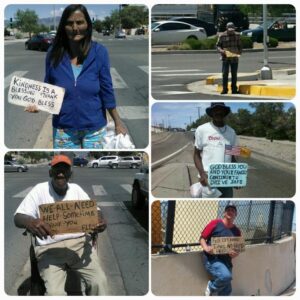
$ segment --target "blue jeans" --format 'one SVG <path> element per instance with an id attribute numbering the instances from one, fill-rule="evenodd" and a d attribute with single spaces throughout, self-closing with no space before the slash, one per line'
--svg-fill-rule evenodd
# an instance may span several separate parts
<path id="1" fill-rule="evenodd" d="M 230 60 L 223 60 L 222 67 L 223 86 L 223 91 L 228 91 L 228 83 L 229 67 L 231 70 L 231 88 L 232 92 L 236 92 L 237 90 L 237 78 L 238 62 L 233 62 Z"/>
<path id="2" fill-rule="evenodd" d="M 213 294 L 217 294 L 219 296 L 227 296 L 231 295 L 232 289 L 231 283 L 232 279 L 232 267 L 227 266 L 224 262 L 217 258 L 211 261 L 206 260 L 204 264 L 204 266 L 207 271 L 213 278 L 213 279 L 209 281 L 209 285 L 208 283 L 210 289 Z"/>

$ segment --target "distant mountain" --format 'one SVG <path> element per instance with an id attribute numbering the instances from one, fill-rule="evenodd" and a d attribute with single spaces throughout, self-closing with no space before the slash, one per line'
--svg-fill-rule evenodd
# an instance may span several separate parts
<path id="1" fill-rule="evenodd" d="M 54 18 L 52 17 L 48 18 L 42 18 L 38 20 L 38 21 L 39 24 L 43 24 L 50 27 L 51 26 L 53 26 L 54 22 Z M 58 26 L 61 17 L 59 16 L 58 15 L 55 19 L 56 22 L 56 26 Z M 4 20 L 4 26 L 7 27 L 9 26 L 10 22 L 9 20 Z"/>

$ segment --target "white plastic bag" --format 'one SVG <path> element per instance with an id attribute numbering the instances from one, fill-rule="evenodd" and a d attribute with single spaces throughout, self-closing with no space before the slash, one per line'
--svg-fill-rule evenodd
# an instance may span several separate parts
<path id="1" fill-rule="evenodd" d="M 210 189 L 210 188 L 206 186 L 202 186 L 200 182 L 198 182 L 190 186 L 190 193 L 193 198 L 217 198 L 221 196 L 222 194 L 218 189 L 214 188 Z"/>
<path id="2" fill-rule="evenodd" d="M 122 135 L 124 134 L 118 134 L 116 137 L 116 149 L 134 149 L 135 147 L 135 146 L 132 142 L 129 135 L 128 134 Z"/>

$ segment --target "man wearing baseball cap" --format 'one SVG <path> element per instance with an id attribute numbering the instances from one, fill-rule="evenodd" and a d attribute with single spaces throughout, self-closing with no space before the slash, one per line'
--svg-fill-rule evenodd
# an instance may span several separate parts
<path id="1" fill-rule="evenodd" d="M 231 249 L 228 254 L 221 254 L 215 255 L 213 252 L 213 248 L 211 245 L 211 237 L 224 237 L 241 236 L 241 230 L 233 223 L 237 215 L 237 207 L 232 203 L 228 203 L 225 208 L 223 215 L 223 219 L 216 219 L 207 224 L 207 225 L 202 232 L 200 238 L 200 244 L 203 249 L 203 263 L 206 270 L 211 275 L 212 279 L 208 281 L 207 287 L 205 293 L 206 296 L 212 296 L 216 295 L 221 296 L 229 296 L 232 291 L 231 280 L 232 282 L 232 259 L 238 256 L 239 253 Z"/>
<path id="2" fill-rule="evenodd" d="M 216 45 L 218 51 L 221 55 L 222 61 L 222 67 L 223 89 L 221 94 L 228 94 L 228 83 L 229 67 L 231 70 L 231 90 L 232 94 L 238 94 L 237 81 L 237 76 L 239 57 L 242 52 L 242 45 L 239 33 L 235 31 L 234 23 L 228 22 L 226 26 L 226 31 L 220 34 Z"/>
<path id="3" fill-rule="evenodd" d="M 199 180 L 202 186 L 208 186 L 208 181 L 207 172 L 211 163 L 227 163 L 236 162 L 235 156 L 231 155 L 225 154 L 225 145 L 236 146 L 236 134 L 234 130 L 225 123 L 225 119 L 231 111 L 230 107 L 225 105 L 223 102 L 212 102 L 206 110 L 207 115 L 213 119 L 209 122 L 199 126 L 196 130 L 195 134 L 194 155 L 194 162 L 199 174 L 200 178 Z M 221 198 L 233 198 L 233 191 L 232 187 L 218 187 L 222 194 Z"/>
<path id="4" fill-rule="evenodd" d="M 39 272 L 45 284 L 46 290 L 46 295 L 66 295 L 65 289 L 66 277 L 66 269 L 75 271 L 83 280 L 87 284 L 86 293 L 89 295 L 105 295 L 106 285 L 106 278 L 104 272 L 100 267 L 97 255 L 92 246 L 92 242 L 91 235 L 83 233 L 59 234 L 53 235 L 50 226 L 40 218 L 39 209 L 39 205 L 71 200 L 89 200 L 89 197 L 80 186 L 74 183 L 69 183 L 72 173 L 72 161 L 68 156 L 61 154 L 54 156 L 51 162 L 51 167 L 49 171 L 50 180 L 36 185 L 27 195 L 16 210 L 14 218 L 15 225 L 20 228 L 24 228 L 34 236 L 36 241 L 35 252 L 38 263 Z M 105 222 L 99 218 L 99 223 L 93 233 L 101 232 L 105 230 L 106 226 Z"/>

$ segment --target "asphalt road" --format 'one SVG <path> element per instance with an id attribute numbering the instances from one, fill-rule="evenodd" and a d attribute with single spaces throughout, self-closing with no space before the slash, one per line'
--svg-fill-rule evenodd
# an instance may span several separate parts
<path id="1" fill-rule="evenodd" d="M 96 36 L 95 39 L 107 47 L 110 55 L 111 69 L 119 113 L 127 128 L 137 148 L 145 148 L 148 144 L 148 105 L 149 101 L 148 88 L 148 41 L 145 37 L 139 36 L 128 37 L 124 40 L 115 39 L 111 37 Z M 46 52 L 30 51 L 25 51 L 24 46 L 24 42 L 15 42 L 7 41 L 5 45 L 4 53 L 5 57 L 5 143 L 8 148 L 33 148 L 44 124 L 45 124 L 48 114 L 42 112 L 35 114 L 24 113 L 24 108 L 12 105 L 7 103 L 7 96 L 10 80 L 13 74 L 36 80 L 43 81 L 44 77 L 45 59 Z M 47 128 L 43 128 L 44 132 L 49 134 L 51 127 Z M 49 146 L 51 149 L 51 142 Z"/>
<path id="2" fill-rule="evenodd" d="M 152 90 L 152 97 L 157 100 L 197 100 L 201 99 L 212 100 L 228 100 L 228 96 L 214 96 L 188 91 L 186 85 L 193 82 L 204 80 L 211 75 L 220 74 L 222 65 L 217 53 L 189 54 L 153 54 L 151 58 L 152 62 L 151 70 Z M 273 70 L 278 69 L 295 68 L 296 62 L 296 55 L 295 51 L 275 51 L 269 53 L 269 65 Z M 239 72 L 244 73 L 254 72 L 261 69 L 263 65 L 263 52 L 244 52 L 240 59 L 239 68 Z M 230 97 L 231 100 L 237 99 L 240 100 L 243 98 L 234 97 Z"/>
<path id="3" fill-rule="evenodd" d="M 290 164 L 278 161 L 278 160 L 254 154 L 248 159 L 237 158 L 239 162 L 244 162 L 248 164 L 248 172 L 247 185 L 245 188 L 234 190 L 234 198 L 290 198 L 294 196 L 296 191 L 296 184 L 295 169 L 291 168 Z M 193 146 L 191 143 L 185 150 L 166 162 L 156 169 L 152 171 L 152 184 L 151 189 L 154 197 L 161 197 L 176 198 L 181 197 L 190 198 L 189 188 L 191 184 L 198 182 L 197 173 L 193 160 Z M 157 145 L 152 144 L 152 153 L 163 153 L 156 156 L 156 161 L 176 151 L 172 146 L 172 138 L 170 138 L 159 144 L 159 152 Z M 177 134 L 177 143 L 180 143 L 179 138 Z M 187 139 L 184 136 L 182 143 Z"/>
<path id="4" fill-rule="evenodd" d="M 99 236 L 100 250 L 100 257 L 109 281 L 111 295 L 142 295 L 148 292 L 148 232 L 138 224 L 124 204 L 130 207 L 131 187 L 136 170 L 129 169 L 85 168 L 74 168 L 72 181 L 79 184 L 101 208 L 108 225 L 107 230 Z M 22 235 L 23 230 L 16 228 L 13 223 L 13 216 L 16 209 L 24 197 L 35 184 L 48 180 L 48 166 L 32 168 L 26 173 L 5 173 L 5 255 L 5 292 L 11 295 L 16 295 L 16 283 L 28 278 L 28 270 L 24 266 L 28 259 L 30 239 Z M 139 218 L 148 219 L 148 208 L 139 212 Z"/>

